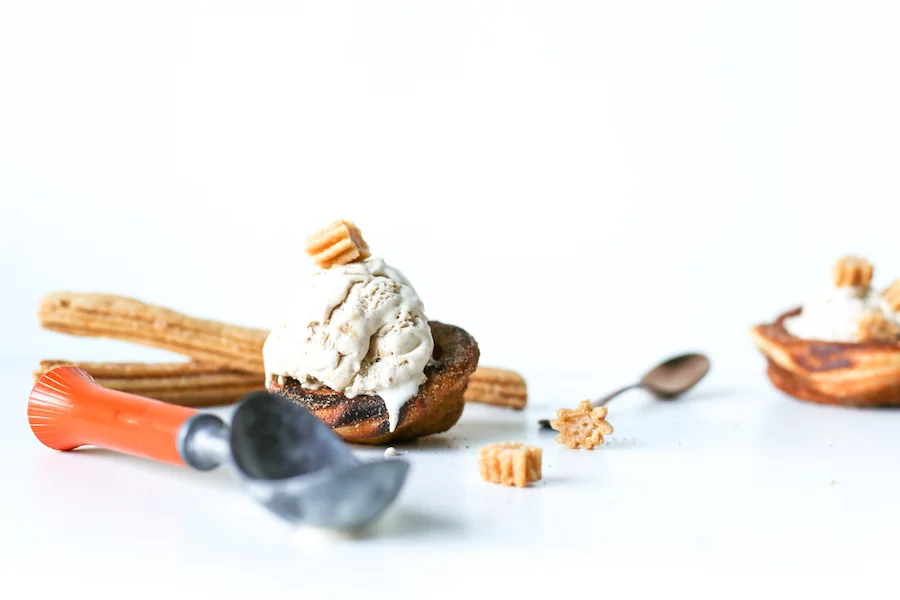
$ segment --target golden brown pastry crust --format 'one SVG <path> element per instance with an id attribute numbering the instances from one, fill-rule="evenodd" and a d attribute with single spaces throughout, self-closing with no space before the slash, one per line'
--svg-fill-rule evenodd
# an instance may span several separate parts
<path id="1" fill-rule="evenodd" d="M 445 431 L 454 425 L 461 415 L 464 407 L 464 393 L 470 376 L 476 369 L 479 356 L 478 344 L 464 329 L 430 320 L 435 346 L 434 360 L 425 369 L 426 381 L 420 388 L 418 394 L 402 407 L 397 428 L 390 433 L 387 410 L 379 396 L 362 395 L 350 398 L 327 388 L 312 390 L 304 388 L 293 378 L 274 378 L 268 385 L 269 391 L 279 394 L 306 407 L 348 442 L 368 444 L 382 444 L 411 439 Z"/>
<path id="2" fill-rule="evenodd" d="M 798 315 L 802 309 L 797 308 L 782 315 L 773 323 L 755 326 L 751 331 L 752 340 L 768 360 L 767 374 L 774 385 L 789 395 L 805 400 L 827 404 L 867 407 L 900 405 L 900 344 L 884 342 L 844 343 L 800 339 L 790 334 L 784 326 L 785 319 Z"/>
<path id="3" fill-rule="evenodd" d="M 78 336 L 110 338 L 167 350 L 187 356 L 198 362 L 224 366 L 237 371 L 264 372 L 262 349 L 268 330 L 248 328 L 206 319 L 191 317 L 164 307 L 148 304 L 132 298 L 107 294 L 67 292 L 63 291 L 46 294 L 40 302 L 38 314 L 41 326 L 47 329 Z"/>
<path id="4" fill-rule="evenodd" d="M 58 360 L 43 360 L 34 374 L 36 380 L 55 367 L 69 365 L 84 369 L 100 386 L 184 406 L 201 407 L 234 403 L 250 392 L 264 389 L 264 375 L 260 373 L 249 373 L 233 371 L 225 367 L 193 362 L 159 363 L 75 362 Z"/>
<path id="5" fill-rule="evenodd" d="M 527 403 L 527 385 L 523 377 L 517 372 L 505 369 L 479 366 L 471 376 L 468 387 L 465 393 L 465 401 L 508 407 L 517 410 L 523 410 Z"/>

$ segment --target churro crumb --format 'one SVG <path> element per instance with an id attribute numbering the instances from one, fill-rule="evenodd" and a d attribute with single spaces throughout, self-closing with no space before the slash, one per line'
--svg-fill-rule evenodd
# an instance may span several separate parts
<path id="1" fill-rule="evenodd" d="M 502 442 L 492 444 L 479 448 L 479 468 L 482 480 L 507 486 L 525 487 L 532 482 L 539 481 L 542 476 L 541 470 L 542 452 L 541 447 L 527 446 L 520 442 Z"/>
<path id="2" fill-rule="evenodd" d="M 894 343 L 900 340 L 900 328 L 895 323 L 879 312 L 870 312 L 863 316 L 858 325 L 858 335 L 861 342 Z"/>
<path id="3" fill-rule="evenodd" d="M 850 286 L 868 288 L 872 278 L 874 269 L 872 264 L 864 258 L 855 256 L 848 255 L 841 258 L 834 264 L 832 271 L 832 276 L 834 284 L 838 287 L 845 287 Z"/>
<path id="4" fill-rule="evenodd" d="M 305 252 L 313 258 L 314 262 L 324 270 L 335 265 L 342 265 L 366 259 L 370 256 L 369 249 L 359 229 L 352 221 L 339 220 L 314 233 L 307 238 L 305 244 Z"/>
<path id="5" fill-rule="evenodd" d="M 883 298 L 888 308 L 894 312 L 900 312 L 900 279 L 896 279 L 883 293 Z"/>
<path id="6" fill-rule="evenodd" d="M 590 450 L 604 442 L 603 436 L 613 433 L 613 428 L 605 419 L 608 412 L 606 407 L 592 407 L 590 400 L 584 400 L 577 409 L 559 409 L 556 419 L 550 421 L 551 428 L 559 432 L 556 438 L 557 442 L 566 446 L 571 449 L 580 448 Z"/>

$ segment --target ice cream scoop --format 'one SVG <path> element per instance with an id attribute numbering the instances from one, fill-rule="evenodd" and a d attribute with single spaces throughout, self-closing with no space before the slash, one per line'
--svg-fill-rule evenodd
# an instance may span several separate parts
<path id="1" fill-rule="evenodd" d="M 835 342 L 860 342 L 859 323 L 868 313 L 882 313 L 882 297 L 869 287 L 855 286 L 828 286 L 815 293 L 803 306 L 800 314 L 786 319 L 784 325 L 788 332 L 799 338 Z"/>
<path id="2" fill-rule="evenodd" d="M 394 431 L 399 424 L 401 410 L 416 394 L 426 379 L 425 368 L 433 358 L 434 342 L 422 301 L 408 280 L 397 270 L 378 257 L 316 271 L 304 283 L 302 290 L 286 321 L 272 330 L 262 348 L 268 385 L 275 378 L 291 378 L 308 390 L 330 389 L 352 399 L 361 396 L 379 396 L 389 414 L 389 430 Z"/>
<path id="3" fill-rule="evenodd" d="M 39 379 L 28 398 L 28 418 L 33 432 L 44 445 L 57 450 L 71 450 L 86 444 L 205 471 L 229 461 L 251 495 L 273 512 L 288 521 L 338 529 L 354 529 L 372 522 L 394 501 L 406 478 L 409 464 L 399 459 L 360 462 L 331 430 L 305 408 L 276 395 L 260 392 L 248 394 L 234 412 L 230 427 L 218 416 L 101 387 L 84 370 L 67 366 L 54 368 Z"/>

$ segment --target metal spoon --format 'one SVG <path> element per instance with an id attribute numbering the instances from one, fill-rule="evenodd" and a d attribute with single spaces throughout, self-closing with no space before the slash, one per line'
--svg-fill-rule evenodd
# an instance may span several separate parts
<path id="1" fill-rule="evenodd" d="M 656 366 L 644 375 L 639 382 L 623 387 L 592 403 L 594 407 L 603 406 L 616 397 L 627 391 L 637 388 L 641 388 L 651 393 L 659 400 L 668 400 L 676 398 L 693 387 L 709 372 L 711 364 L 709 359 L 705 355 L 692 353 L 673 357 Z M 538 422 L 542 428 L 550 428 L 550 420 L 546 419 Z"/>

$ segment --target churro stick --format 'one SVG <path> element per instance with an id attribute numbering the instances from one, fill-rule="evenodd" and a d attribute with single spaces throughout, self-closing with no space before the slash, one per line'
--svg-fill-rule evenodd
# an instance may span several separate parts
<path id="1" fill-rule="evenodd" d="M 255 372 L 263 372 L 262 347 L 268 334 L 267 330 L 247 328 L 204 319 L 190 317 L 169 309 L 144 303 L 134 299 L 112 295 L 88 293 L 54 292 L 41 299 L 38 313 L 41 325 L 47 329 L 80 336 L 111 338 L 163 349 L 182 354 L 200 362 L 229 367 L 236 370 Z"/>
<path id="2" fill-rule="evenodd" d="M 478 367 L 470 378 L 464 397 L 466 402 L 475 402 L 508 407 L 519 410 L 523 409 L 527 403 L 527 387 L 524 378 L 514 371 L 490 367 Z"/>
<path id="3" fill-rule="evenodd" d="M 251 391 L 264 389 L 264 373 L 246 373 L 231 371 L 226 368 L 193 362 L 177 363 L 115 363 L 73 362 L 57 360 L 44 360 L 34 374 L 36 380 L 48 371 L 58 366 L 70 365 L 85 369 L 101 386 L 176 404 L 196 407 L 232 403 Z"/>

